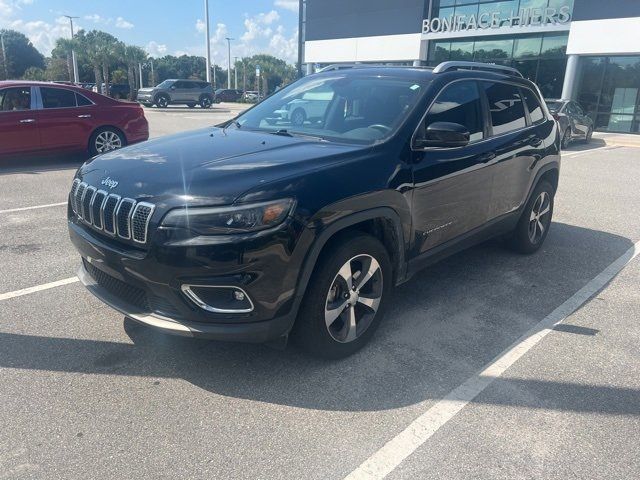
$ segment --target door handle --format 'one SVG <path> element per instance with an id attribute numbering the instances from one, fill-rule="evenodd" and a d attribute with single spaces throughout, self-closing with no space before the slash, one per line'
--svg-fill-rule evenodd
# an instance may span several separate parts
<path id="1" fill-rule="evenodd" d="M 536 147 L 540 146 L 543 142 L 541 138 L 537 137 L 534 137 L 530 140 L 529 144 L 534 147 Z"/>
<path id="2" fill-rule="evenodd" d="M 20 120 L 20 123 L 24 124 L 29 123 L 34 123 L 35 121 L 35 119 L 24 119 Z"/>
<path id="3" fill-rule="evenodd" d="M 77 118 L 91 118 L 91 115 L 89 114 L 81 114 L 83 115 L 78 115 Z"/>
<path id="4" fill-rule="evenodd" d="M 478 159 L 480 163 L 487 163 L 491 161 L 496 158 L 496 154 L 493 152 L 491 152 L 480 156 Z"/>

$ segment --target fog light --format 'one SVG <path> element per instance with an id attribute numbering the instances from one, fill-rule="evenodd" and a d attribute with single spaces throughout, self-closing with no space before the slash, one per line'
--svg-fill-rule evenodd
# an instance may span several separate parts
<path id="1" fill-rule="evenodd" d="M 230 314 L 243 313 L 248 313 L 254 310 L 253 303 L 245 291 L 238 287 L 226 286 L 190 285 L 182 285 L 181 288 L 186 297 L 199 307 L 209 312 Z"/>

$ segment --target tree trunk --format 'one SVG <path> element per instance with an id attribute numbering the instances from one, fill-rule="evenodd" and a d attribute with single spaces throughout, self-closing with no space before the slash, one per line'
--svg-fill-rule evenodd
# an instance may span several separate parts
<path id="1" fill-rule="evenodd" d="M 100 68 L 98 65 L 94 65 L 94 72 L 97 90 L 98 93 L 102 93 L 102 77 Z"/>
<path id="2" fill-rule="evenodd" d="M 129 100 L 134 100 L 136 87 L 137 84 L 135 72 L 135 67 L 131 64 L 129 64 L 128 69 L 128 81 L 130 89 L 129 97 Z"/>
<path id="3" fill-rule="evenodd" d="M 104 95 L 109 96 L 110 96 L 109 79 L 109 66 L 107 63 L 103 63 L 103 72 L 105 88 Z"/>

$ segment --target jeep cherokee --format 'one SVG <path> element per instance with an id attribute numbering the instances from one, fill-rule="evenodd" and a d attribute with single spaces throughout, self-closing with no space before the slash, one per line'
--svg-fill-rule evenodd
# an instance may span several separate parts
<path id="1" fill-rule="evenodd" d="M 68 221 L 71 239 L 83 259 L 77 276 L 91 292 L 129 318 L 170 333 L 233 341 L 282 342 L 290 337 L 310 353 L 340 359 L 364 346 L 380 323 L 389 291 L 432 262 L 494 236 L 504 236 L 515 250 L 529 254 L 540 248 L 550 228 L 560 160 L 558 129 L 536 86 L 511 68 L 465 62 L 446 62 L 434 68 L 361 66 L 319 73 L 302 78 L 221 126 L 164 137 L 92 158 L 77 171 L 69 196 Z M 296 124 L 276 113 L 299 99 L 322 102 L 323 112 Z"/>

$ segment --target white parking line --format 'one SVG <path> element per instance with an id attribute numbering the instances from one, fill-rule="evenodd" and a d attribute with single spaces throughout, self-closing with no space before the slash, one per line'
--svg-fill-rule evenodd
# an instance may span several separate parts
<path id="1" fill-rule="evenodd" d="M 11 213 L 29 210 L 46 208 L 67 205 L 67 201 L 63 202 L 50 204 L 39 205 L 27 207 L 23 207 L 4 210 L 0 210 L 0 214 L 7 213 Z"/>
<path id="2" fill-rule="evenodd" d="M 374 453 L 357 468 L 345 477 L 345 480 L 383 479 L 430 438 L 436 431 L 450 420 L 497 378 L 548 334 L 552 331 L 553 327 L 567 318 L 600 290 L 640 253 L 640 242 L 637 242 L 626 252 L 577 292 L 521 337 L 483 369 L 462 384 L 412 422 L 401 432 Z"/>
<path id="3" fill-rule="evenodd" d="M 65 285 L 74 283 L 80 280 L 74 276 L 61 280 L 27 288 L 11 292 L 0 294 L 0 301 L 6 300 L 22 296 L 41 291 Z"/>
<path id="4" fill-rule="evenodd" d="M 610 146 L 606 146 L 600 147 L 588 150 L 575 151 L 566 153 L 562 153 L 562 158 L 567 157 L 571 158 L 585 154 L 607 149 L 612 149 L 619 148 L 614 146 Z"/>

